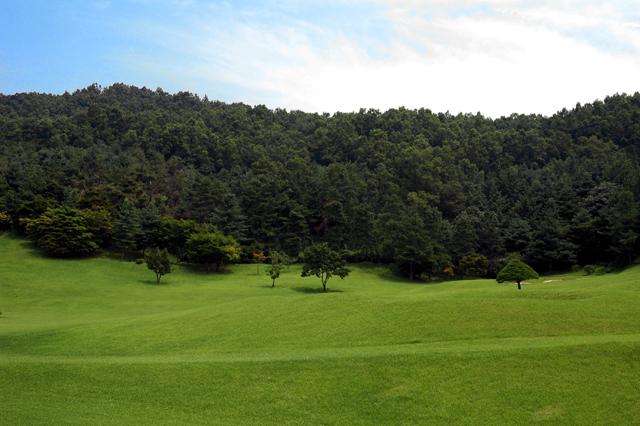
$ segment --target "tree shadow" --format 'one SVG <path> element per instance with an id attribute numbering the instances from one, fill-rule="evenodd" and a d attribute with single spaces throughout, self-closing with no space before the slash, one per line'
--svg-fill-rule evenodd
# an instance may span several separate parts
<path id="1" fill-rule="evenodd" d="M 279 286 L 276 284 L 273 288 L 271 284 L 263 284 L 258 286 L 260 288 L 264 288 L 275 289 L 279 288 L 281 289 L 286 287 Z"/>
<path id="2" fill-rule="evenodd" d="M 137 281 L 145 285 L 160 286 L 165 285 L 167 284 L 161 280 L 160 283 L 157 283 L 155 279 L 142 279 L 140 280 Z"/>
<path id="3" fill-rule="evenodd" d="M 216 271 L 214 267 L 207 268 L 205 265 L 194 264 L 190 263 L 178 263 L 179 267 L 188 272 L 194 274 L 216 276 L 225 275 L 229 275 L 233 273 L 233 271 L 225 265 L 221 266 L 219 270 Z"/>
<path id="4" fill-rule="evenodd" d="M 336 293 L 341 293 L 345 291 L 340 289 L 335 289 L 329 288 L 325 291 L 320 287 L 291 287 L 291 291 L 292 290 L 299 293 L 309 294 L 313 294 Z"/>
<path id="5" fill-rule="evenodd" d="M 378 271 L 374 273 L 377 277 L 387 282 L 409 285 L 420 285 L 424 286 L 440 284 L 448 282 L 449 280 L 434 278 L 430 279 L 432 280 L 420 279 L 411 280 L 398 274 L 391 271 Z"/>
<path id="6" fill-rule="evenodd" d="M 99 250 L 92 254 L 84 255 L 75 255 L 57 256 L 49 253 L 39 247 L 32 241 L 20 236 L 16 235 L 11 237 L 12 239 L 21 240 L 19 243 L 20 247 L 26 251 L 31 255 L 43 259 L 48 259 L 60 261 L 69 261 L 82 260 L 96 258 L 103 256 L 105 251 Z"/>

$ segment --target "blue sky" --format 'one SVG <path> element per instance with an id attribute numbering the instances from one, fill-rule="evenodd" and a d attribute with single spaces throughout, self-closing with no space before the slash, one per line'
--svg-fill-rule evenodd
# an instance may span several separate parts
<path id="1" fill-rule="evenodd" d="M 104 86 L 118 82 L 174 91 L 188 90 L 213 99 L 311 111 L 352 111 L 362 107 L 384 109 L 400 106 L 455 112 L 478 112 L 495 117 L 513 112 L 551 114 L 557 110 L 620 92 L 640 91 L 640 9 L 635 1 L 549 0 L 422 0 L 328 1 L 78 0 L 1 0 L 0 5 L 0 93 L 31 91 L 59 93 L 83 87 L 95 82 Z"/>

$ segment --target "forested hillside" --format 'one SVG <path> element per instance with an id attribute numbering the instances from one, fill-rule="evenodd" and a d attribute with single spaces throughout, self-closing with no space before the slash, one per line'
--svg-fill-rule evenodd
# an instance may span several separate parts
<path id="1" fill-rule="evenodd" d="M 437 114 L 425 109 L 362 110 L 356 113 L 315 114 L 213 102 L 188 93 L 170 94 L 118 84 L 105 89 L 94 86 L 65 95 L 23 94 L 0 96 L 0 211 L 6 214 L 5 226 L 23 230 L 24 219 L 37 218 L 49 208 L 64 206 L 89 211 L 103 223 L 100 245 L 107 248 L 126 240 L 139 249 L 162 244 L 151 237 L 165 216 L 209 224 L 241 242 L 245 255 L 255 248 L 278 249 L 295 256 L 312 241 L 324 241 L 349 253 L 350 259 L 397 263 L 405 272 L 410 264 L 423 274 L 464 273 L 487 261 L 490 275 L 510 256 L 518 255 L 540 271 L 561 270 L 577 264 L 607 264 L 621 266 L 634 260 L 639 251 L 640 149 L 640 95 L 617 95 L 548 117 L 519 114 L 494 120 L 478 115 Z"/>

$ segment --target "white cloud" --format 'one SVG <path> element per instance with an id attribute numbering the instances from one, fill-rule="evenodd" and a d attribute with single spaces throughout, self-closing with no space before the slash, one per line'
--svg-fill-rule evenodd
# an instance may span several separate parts
<path id="1" fill-rule="evenodd" d="M 479 2 L 470 0 L 378 1 L 387 7 L 386 19 L 395 36 L 381 45 L 373 34 L 369 40 L 349 36 L 349 31 L 325 27 L 300 20 L 271 25 L 267 24 L 236 23 L 219 28 L 200 24 L 186 32 L 171 35 L 163 30 L 155 34 L 187 58 L 183 65 L 171 70 L 213 98 L 220 85 L 228 84 L 243 88 L 243 98 L 233 100 L 310 111 L 352 111 L 361 107 L 384 109 L 400 106 L 415 108 L 426 107 L 435 111 L 476 112 L 497 116 L 514 112 L 550 114 L 564 107 L 571 107 L 577 102 L 587 102 L 618 92 L 634 92 L 640 89 L 640 25 L 625 15 L 623 2 L 609 3 L 568 0 L 529 2 L 521 0 L 492 0 Z M 479 12 L 472 7 L 486 7 Z"/>

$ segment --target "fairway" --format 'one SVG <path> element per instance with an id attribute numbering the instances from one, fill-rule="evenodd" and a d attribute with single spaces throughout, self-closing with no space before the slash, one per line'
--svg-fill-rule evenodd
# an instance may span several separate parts
<path id="1" fill-rule="evenodd" d="M 263 269 L 258 276 L 255 265 L 236 265 L 220 275 L 195 272 L 178 267 L 156 286 L 154 274 L 143 265 L 99 257 L 83 260 L 56 260 L 40 257 L 25 240 L 4 235 L 0 239 L 0 424 L 408 424 L 423 423 L 490 424 L 547 422 L 551 424 L 640 424 L 640 267 L 636 266 L 619 273 L 589 277 L 579 274 L 546 277 L 523 285 L 523 290 L 491 280 L 471 280 L 428 284 L 405 281 L 391 275 L 386 267 L 351 265 L 352 273 L 344 280 L 331 278 L 328 293 L 319 293 L 320 280 L 300 277 L 300 268 L 294 267 L 277 280 L 273 290 Z"/>

